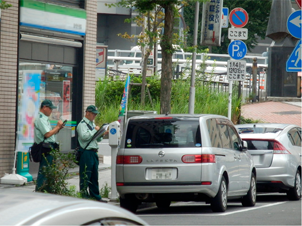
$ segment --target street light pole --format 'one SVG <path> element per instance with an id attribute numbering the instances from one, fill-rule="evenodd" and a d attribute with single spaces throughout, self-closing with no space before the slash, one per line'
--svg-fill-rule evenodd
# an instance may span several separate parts
<path id="1" fill-rule="evenodd" d="M 195 12 L 194 31 L 194 36 L 193 43 L 195 51 L 193 52 L 192 59 L 192 64 L 191 83 L 190 90 L 189 103 L 189 114 L 194 114 L 195 93 L 195 69 L 196 59 L 197 41 L 198 29 L 199 11 L 199 4 L 198 0 L 195 4 Z"/>

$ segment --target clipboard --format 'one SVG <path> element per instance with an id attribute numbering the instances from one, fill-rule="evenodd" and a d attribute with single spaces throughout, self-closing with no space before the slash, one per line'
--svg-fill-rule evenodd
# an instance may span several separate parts
<path id="1" fill-rule="evenodd" d="M 99 130 L 95 133 L 91 139 L 91 141 L 92 141 L 99 138 L 101 136 L 108 130 L 109 126 L 109 124 L 105 123 L 107 124 L 103 124 Z"/>

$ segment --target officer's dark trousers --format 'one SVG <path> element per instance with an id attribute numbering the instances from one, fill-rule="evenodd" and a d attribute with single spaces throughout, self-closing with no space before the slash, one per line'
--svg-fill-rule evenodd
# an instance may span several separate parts
<path id="1" fill-rule="evenodd" d="M 37 178 L 36 187 L 35 191 L 40 191 L 41 188 L 41 191 L 45 190 L 47 191 L 48 184 L 47 186 L 46 182 L 46 178 L 43 173 L 42 170 L 42 169 L 44 166 L 48 167 L 48 165 L 51 165 L 53 160 L 53 156 L 49 154 L 48 153 L 45 157 L 45 159 L 42 155 L 42 159 L 40 163 L 39 164 L 39 169 Z"/>
<path id="2" fill-rule="evenodd" d="M 87 194 L 88 195 L 87 191 L 87 187 L 89 189 L 89 195 L 94 198 L 100 201 L 101 197 L 99 193 L 98 176 L 98 168 L 99 164 L 98 155 L 96 152 L 86 150 L 82 153 L 81 157 L 79 167 L 80 165 L 80 189 L 83 194 L 84 198 Z"/>

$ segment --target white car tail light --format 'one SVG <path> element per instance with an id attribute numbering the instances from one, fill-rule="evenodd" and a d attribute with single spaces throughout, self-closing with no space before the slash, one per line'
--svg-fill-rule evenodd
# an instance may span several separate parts
<path id="1" fill-rule="evenodd" d="M 201 155 L 184 155 L 182 158 L 182 162 L 187 163 L 214 163 L 216 162 L 215 155 L 213 154 L 203 154 Z"/>
<path id="2" fill-rule="evenodd" d="M 277 141 L 274 141 L 273 149 L 273 153 L 276 154 L 291 154 L 282 144 Z"/>

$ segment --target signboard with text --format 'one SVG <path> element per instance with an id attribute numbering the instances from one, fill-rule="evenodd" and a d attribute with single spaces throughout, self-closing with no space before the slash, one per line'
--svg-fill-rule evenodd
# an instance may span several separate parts
<path id="1" fill-rule="evenodd" d="M 236 60 L 228 60 L 227 69 L 227 77 L 228 81 L 241 81 L 245 80 L 246 72 L 246 61 L 240 60 L 242 61 Z"/>
<path id="2" fill-rule="evenodd" d="M 200 45 L 213 46 L 220 46 L 221 44 L 221 28 L 222 12 L 223 0 L 212 0 L 209 2 L 204 2 L 203 5 L 202 19 L 201 30 L 201 38 Z"/>
<path id="3" fill-rule="evenodd" d="M 227 7 L 223 7 L 222 12 L 222 20 L 221 27 L 224 28 L 228 28 L 229 21 L 228 16 L 229 18 L 229 9 Z"/>
<path id="4" fill-rule="evenodd" d="M 228 38 L 232 40 L 247 40 L 248 38 L 248 29 L 244 28 L 229 28 L 228 31 Z"/>

